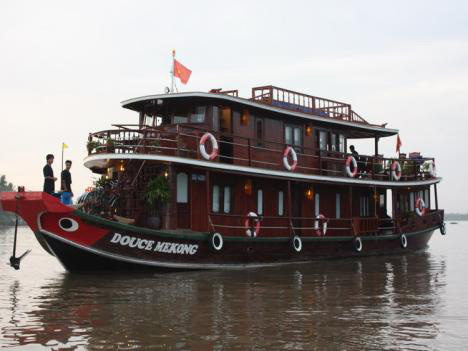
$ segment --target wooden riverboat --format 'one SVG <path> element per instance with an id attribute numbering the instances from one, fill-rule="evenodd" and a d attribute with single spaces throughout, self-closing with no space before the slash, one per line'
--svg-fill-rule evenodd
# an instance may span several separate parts
<path id="1" fill-rule="evenodd" d="M 340 257 L 397 253 L 424 249 L 436 228 L 445 234 L 444 211 L 438 208 L 437 185 L 441 180 L 435 173 L 435 160 L 414 153 L 391 158 L 379 154 L 379 139 L 398 135 L 398 130 L 370 123 L 353 111 L 350 104 L 304 94 L 272 86 L 252 88 L 252 98 L 240 98 L 237 91 L 222 91 L 174 93 L 139 97 L 122 102 L 122 107 L 137 112 L 135 124 L 115 124 L 112 129 L 90 133 L 88 139 L 88 154 L 83 163 L 93 172 L 103 176 L 98 187 L 83 196 L 76 207 L 62 205 L 56 198 L 41 192 L 2 193 L 0 199 L 4 210 L 15 212 L 25 219 L 44 248 L 59 259 L 68 271 L 87 271 L 128 269 L 178 270 L 257 267 Z M 347 152 L 352 139 L 372 138 L 376 145 L 372 155 L 355 155 Z"/>

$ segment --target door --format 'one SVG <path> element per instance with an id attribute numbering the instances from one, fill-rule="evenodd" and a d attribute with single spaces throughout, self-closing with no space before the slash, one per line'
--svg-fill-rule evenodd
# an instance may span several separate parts
<path id="1" fill-rule="evenodd" d="M 193 201 L 191 204 L 191 230 L 205 232 L 209 230 L 208 225 L 208 209 L 207 198 L 208 194 L 206 180 L 206 176 L 203 174 L 197 174 L 193 173 L 191 176 L 191 184 L 190 188 L 191 192 L 191 200 Z"/>
<path id="2" fill-rule="evenodd" d="M 233 163 L 232 157 L 233 155 L 233 146 L 232 144 L 233 140 L 231 136 L 232 134 L 232 111 L 230 107 L 222 107 L 220 117 L 220 130 L 223 134 L 220 139 L 220 161 L 227 163 Z"/>

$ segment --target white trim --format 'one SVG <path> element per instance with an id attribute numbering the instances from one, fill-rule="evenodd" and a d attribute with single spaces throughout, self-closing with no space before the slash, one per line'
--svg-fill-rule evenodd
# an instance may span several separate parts
<path id="1" fill-rule="evenodd" d="M 171 162 L 202 167 L 231 171 L 236 171 L 249 174 L 255 174 L 289 178 L 294 178 L 306 180 L 342 184 L 369 185 L 392 187 L 401 187 L 431 185 L 438 183 L 443 179 L 438 178 L 420 181 L 403 182 L 370 180 L 364 179 L 356 179 L 341 177 L 333 177 L 314 175 L 309 175 L 298 173 L 294 173 L 282 171 L 277 171 L 252 167 L 242 166 L 198 160 L 172 156 L 158 155 L 134 154 L 96 154 L 88 156 L 84 160 L 84 165 L 89 168 L 96 166 L 103 167 L 107 164 L 108 160 L 134 159 L 143 160 L 149 160 Z"/>
<path id="2" fill-rule="evenodd" d="M 371 131 L 377 131 L 385 133 L 389 136 L 395 135 L 399 132 L 397 129 L 393 129 L 370 125 L 361 124 L 347 121 L 342 121 L 329 117 L 322 117 L 294 111 L 291 111 L 277 107 L 263 104 L 242 98 L 238 98 L 227 95 L 201 92 L 185 92 L 187 93 L 149 95 L 130 99 L 122 101 L 121 106 L 128 109 L 127 105 L 137 102 L 150 100 L 190 97 L 199 97 L 212 98 L 234 102 L 271 111 L 317 121 L 347 126 L 351 126 L 360 129 Z"/>
<path id="3" fill-rule="evenodd" d="M 128 257 L 112 253 L 110 253 L 100 250 L 82 245 L 45 230 L 41 228 L 40 232 L 65 243 L 83 250 L 102 256 L 124 262 L 143 265 L 167 268 L 190 269 L 241 269 L 250 268 L 269 267 L 295 263 L 303 263 L 301 262 L 292 262 L 270 263 L 238 264 L 211 264 L 167 262 L 152 260 L 146 260 Z M 306 264 L 306 261 L 302 262 Z"/>

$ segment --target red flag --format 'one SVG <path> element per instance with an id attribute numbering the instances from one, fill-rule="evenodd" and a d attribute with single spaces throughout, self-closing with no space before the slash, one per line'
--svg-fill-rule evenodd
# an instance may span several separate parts
<path id="1" fill-rule="evenodd" d="M 187 84 L 188 81 L 192 72 L 192 71 L 187 68 L 181 64 L 181 63 L 174 59 L 174 76 L 180 78 L 180 80 L 183 84 Z"/>
<path id="2" fill-rule="evenodd" d="M 400 149 L 402 145 L 401 139 L 400 138 L 398 133 L 397 137 L 396 148 L 396 152 L 398 152 L 399 154 L 400 150 Z"/>

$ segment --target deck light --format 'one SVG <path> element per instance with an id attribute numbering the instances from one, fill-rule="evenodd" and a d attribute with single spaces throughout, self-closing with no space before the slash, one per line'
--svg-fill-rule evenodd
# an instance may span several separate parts
<path id="1" fill-rule="evenodd" d="M 309 125 L 307 125 L 306 128 L 306 135 L 309 136 L 312 134 L 312 127 Z"/>
<path id="2" fill-rule="evenodd" d="M 307 199 L 310 200 L 312 200 L 314 195 L 313 189 L 312 188 L 308 188 L 305 194 Z"/>
<path id="3" fill-rule="evenodd" d="M 167 170 L 164 172 L 164 177 L 167 178 L 168 178 L 168 176 L 169 174 Z"/>
<path id="4" fill-rule="evenodd" d="M 245 125 L 244 126 L 248 124 L 249 120 L 250 113 L 249 110 L 244 109 L 242 113 L 240 123 L 241 121 L 241 125 Z"/>
<path id="5" fill-rule="evenodd" d="M 252 181 L 251 179 L 247 179 L 244 184 L 244 191 L 246 195 L 250 196 L 252 193 Z"/>

